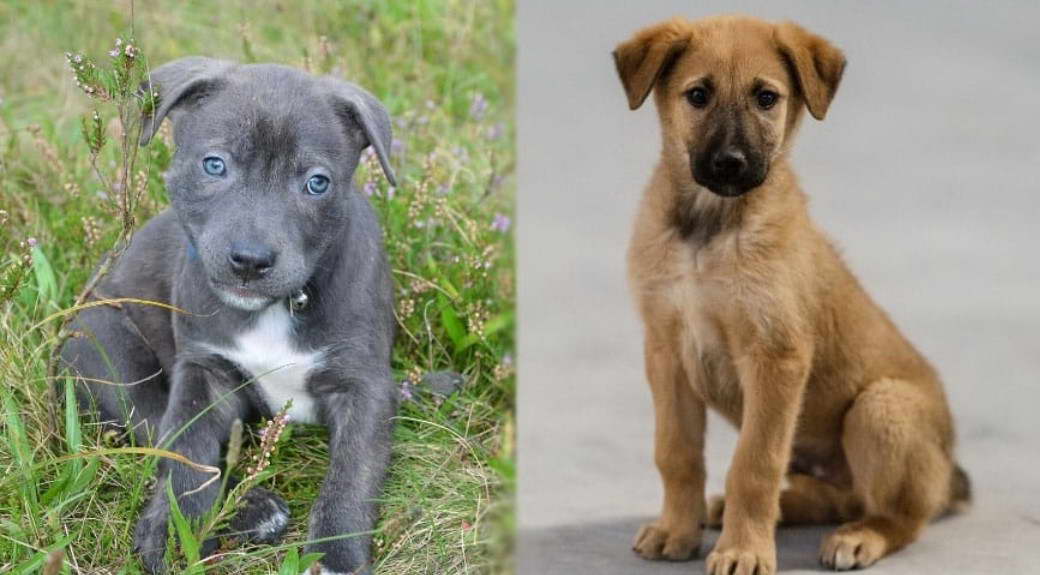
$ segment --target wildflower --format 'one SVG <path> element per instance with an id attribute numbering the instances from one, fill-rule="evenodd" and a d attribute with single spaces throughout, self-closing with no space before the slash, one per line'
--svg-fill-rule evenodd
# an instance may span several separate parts
<path id="1" fill-rule="evenodd" d="M 396 193 L 396 188 L 392 186 L 389 186 L 387 190 L 387 198 L 389 199 L 393 199 Z"/>
<path id="2" fill-rule="evenodd" d="M 421 279 L 416 278 L 411 281 L 410 288 L 411 292 L 415 294 L 421 294 L 426 292 L 431 289 L 431 285 L 428 281 Z"/>
<path id="3" fill-rule="evenodd" d="M 475 334 L 482 339 L 484 338 L 485 325 L 488 318 L 488 314 L 482 302 L 477 301 L 469 306 L 467 322 L 468 324 L 468 331 Z"/>
<path id="4" fill-rule="evenodd" d="M 469 158 L 467 149 L 461 146 L 457 146 L 452 149 L 452 154 L 458 158 L 459 163 L 463 164 L 467 163 Z"/>
<path id="5" fill-rule="evenodd" d="M 261 438 L 260 453 L 253 457 L 254 465 L 250 466 L 247 471 L 250 478 L 254 478 L 267 468 L 270 464 L 270 457 L 276 446 L 279 438 L 289 421 L 288 411 L 291 407 L 292 403 L 291 398 L 282 410 L 277 413 L 273 418 L 267 422 L 261 432 Z"/>
<path id="6" fill-rule="evenodd" d="M 392 156 L 400 156 L 404 154 L 406 147 L 405 143 L 400 140 L 395 138 L 391 141 L 390 152 Z"/>
<path id="7" fill-rule="evenodd" d="M 413 389 L 414 387 L 410 380 L 406 379 L 400 383 L 400 393 L 401 399 L 406 401 L 410 401 L 414 399 Z"/>
<path id="8" fill-rule="evenodd" d="M 478 92 L 473 97 L 469 111 L 469 115 L 472 120 L 477 121 L 482 120 L 487 110 L 488 103 L 483 94 Z"/>
<path id="9" fill-rule="evenodd" d="M 85 216 L 81 218 L 86 244 L 89 247 L 93 247 L 101 240 L 101 227 L 99 222 L 96 218 L 89 216 Z"/>
<path id="10" fill-rule="evenodd" d="M 499 364 L 494 367 L 492 375 L 495 381 L 500 382 L 513 375 L 515 371 L 511 354 L 507 353 L 502 358 Z"/>
<path id="11" fill-rule="evenodd" d="M 491 229 L 503 233 L 507 233 L 511 226 L 511 220 L 506 214 L 496 213 L 491 224 Z"/>
<path id="12" fill-rule="evenodd" d="M 414 313 L 415 309 L 415 302 L 412 298 L 408 298 L 400 301 L 399 308 L 399 313 L 402 318 L 406 318 L 410 316 Z"/>
<path id="13" fill-rule="evenodd" d="M 368 179 L 363 186 L 362 191 L 368 198 L 374 195 L 376 191 L 376 185 L 374 181 Z"/>
<path id="14" fill-rule="evenodd" d="M 0 226 L 5 226 L 7 223 L 9 219 L 9 213 L 5 210 L 0 210 Z"/>
<path id="15" fill-rule="evenodd" d="M 489 127 L 485 130 L 485 136 L 487 140 L 492 141 L 497 140 L 501 138 L 505 132 L 505 126 L 503 122 L 499 122 Z"/>
<path id="16" fill-rule="evenodd" d="M 120 53 L 121 53 L 119 49 L 114 49 L 108 52 L 109 57 L 113 58 L 114 59 L 119 57 Z"/>

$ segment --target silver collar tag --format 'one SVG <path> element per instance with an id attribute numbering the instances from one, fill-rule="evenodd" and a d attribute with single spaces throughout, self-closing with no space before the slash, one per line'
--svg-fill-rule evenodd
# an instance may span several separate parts
<path id="1" fill-rule="evenodd" d="M 291 295 L 288 299 L 288 305 L 291 313 L 302 311 L 306 308 L 309 302 L 309 297 L 305 291 L 301 289 Z"/>

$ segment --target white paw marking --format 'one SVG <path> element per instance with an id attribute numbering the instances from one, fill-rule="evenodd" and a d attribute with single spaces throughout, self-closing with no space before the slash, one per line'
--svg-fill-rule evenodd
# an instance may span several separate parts
<path id="1" fill-rule="evenodd" d="M 282 532 L 288 524 L 288 515 L 279 509 L 273 514 L 262 521 L 256 526 L 255 530 L 260 537 L 265 539 L 269 538 L 278 533 Z"/>

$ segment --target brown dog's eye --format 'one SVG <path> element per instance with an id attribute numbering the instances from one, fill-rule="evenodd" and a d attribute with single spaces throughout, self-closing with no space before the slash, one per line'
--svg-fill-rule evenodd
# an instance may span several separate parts
<path id="1" fill-rule="evenodd" d="M 780 96 L 775 92 L 767 90 L 760 90 L 756 96 L 757 102 L 759 107 L 764 110 L 768 110 L 774 106 Z"/>
<path id="2" fill-rule="evenodd" d="M 698 108 L 702 108 L 706 106 L 709 100 L 709 93 L 705 88 L 699 87 L 694 87 L 686 93 L 686 98 L 693 107 Z"/>

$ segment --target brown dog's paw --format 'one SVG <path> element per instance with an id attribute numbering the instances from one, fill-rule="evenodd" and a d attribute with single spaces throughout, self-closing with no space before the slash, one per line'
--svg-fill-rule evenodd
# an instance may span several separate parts
<path id="1" fill-rule="evenodd" d="M 679 532 L 662 528 L 656 523 L 649 523 L 642 526 L 638 532 L 633 543 L 633 551 L 644 559 L 655 560 L 686 561 L 695 557 L 698 553 L 701 540 L 701 532 L 697 529 L 686 532 Z"/>
<path id="2" fill-rule="evenodd" d="M 882 535 L 867 527 L 853 526 L 840 528 L 828 535 L 821 544 L 820 562 L 829 569 L 840 571 L 865 568 L 873 564 L 885 554 L 886 542 Z"/>
<path id="3" fill-rule="evenodd" d="M 725 499 L 723 495 L 714 495 L 708 500 L 707 511 L 705 522 L 706 527 L 718 529 L 722 527 L 723 518 L 725 507 Z"/>
<path id="4" fill-rule="evenodd" d="M 736 545 L 732 546 L 724 545 L 721 538 L 719 543 L 708 557 L 706 561 L 706 575 L 776 575 L 776 555 L 775 546 L 771 544 L 753 545 Z"/>

